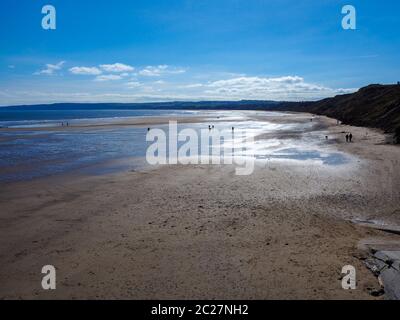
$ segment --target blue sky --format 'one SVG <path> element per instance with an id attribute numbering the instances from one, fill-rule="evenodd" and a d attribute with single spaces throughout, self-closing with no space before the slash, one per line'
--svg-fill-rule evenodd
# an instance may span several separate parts
<path id="1" fill-rule="evenodd" d="M 316 99 L 355 90 L 370 83 L 393 83 L 400 80 L 400 0 L 350 0 L 346 1 L 328 0 L 321 1 L 301 0 L 117 0 L 113 1 L 97 0 L 78 1 L 74 0 L 1 0 L 0 8 L 0 105 L 63 102 L 128 102 L 182 100 L 227 100 L 250 99 L 299 100 Z M 56 8 L 57 30 L 44 30 L 41 26 L 42 15 L 41 8 L 49 3 Z M 341 8 L 347 4 L 353 5 L 357 11 L 357 30 L 343 30 Z"/>

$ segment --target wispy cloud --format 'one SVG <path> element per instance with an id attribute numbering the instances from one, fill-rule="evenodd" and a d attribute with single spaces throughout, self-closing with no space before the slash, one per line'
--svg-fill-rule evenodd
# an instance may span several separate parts
<path id="1" fill-rule="evenodd" d="M 130 72 L 134 71 L 135 68 L 129 65 L 128 65 L 121 63 L 115 63 L 113 64 L 104 64 L 100 65 L 100 68 L 107 72 L 122 73 L 126 72 Z"/>
<path id="2" fill-rule="evenodd" d="M 179 88 L 182 89 L 187 89 L 200 88 L 205 86 L 204 84 L 200 83 L 191 83 L 193 84 L 188 84 L 180 85 Z"/>
<path id="3" fill-rule="evenodd" d="M 183 69 L 179 67 L 166 65 L 148 66 L 137 71 L 131 65 L 119 63 L 80 66 L 75 66 L 68 69 L 71 76 L 59 92 L 63 78 L 57 78 L 57 80 L 43 78 L 47 87 L 54 85 L 58 94 L 52 96 L 54 100 L 64 101 L 86 101 L 91 100 L 95 102 L 109 101 L 115 97 L 115 102 L 124 101 L 129 101 L 129 97 L 136 101 L 153 99 L 158 101 L 163 100 L 239 100 L 243 99 L 266 100 L 284 100 L 288 101 L 313 100 L 355 91 L 355 88 L 332 88 L 323 84 L 309 81 L 298 75 L 290 75 L 270 77 L 246 75 L 235 73 L 213 71 L 209 72 L 203 70 L 195 72 L 191 69 Z M 0 104 L 30 103 L 43 102 L 47 97 L 34 92 L 29 99 L 30 93 L 16 95 L 10 90 L 6 95 L 2 93 Z M 47 64 L 45 69 L 41 70 L 39 74 L 54 74 L 63 68 L 65 61 L 54 64 Z M 82 91 L 82 96 L 78 92 L 70 93 L 78 87 L 71 82 L 71 78 L 78 77 L 84 75 L 88 77 L 79 82 L 79 87 Z M 175 75 L 184 73 L 184 75 L 177 77 Z M 103 94 L 99 94 L 100 89 Z"/>
<path id="4" fill-rule="evenodd" d="M 130 81 L 124 84 L 129 88 L 137 88 L 143 85 L 139 82 L 135 81 Z"/>
<path id="5" fill-rule="evenodd" d="M 111 74 L 107 75 L 100 75 L 98 76 L 93 80 L 101 82 L 106 81 L 110 81 L 121 80 L 123 77 L 119 75 L 114 75 Z"/>
<path id="6" fill-rule="evenodd" d="M 121 79 L 130 75 L 130 72 L 134 71 L 134 67 L 125 64 L 119 63 L 115 63 L 113 64 L 102 64 L 97 67 L 78 66 L 70 68 L 69 70 L 72 74 L 77 75 L 89 75 L 96 76 L 94 80 L 97 81 L 108 81 L 117 80 Z M 116 73 L 114 74 L 109 74 L 103 75 L 103 71 L 110 73 Z"/>
<path id="7" fill-rule="evenodd" d="M 236 99 L 274 99 L 283 100 L 315 99 L 341 93 L 346 93 L 354 91 L 356 89 L 334 89 L 318 84 L 306 82 L 302 77 L 296 76 L 283 76 L 281 77 L 240 77 L 224 80 L 214 81 L 203 85 L 205 94 L 217 97 L 230 97 Z"/>
<path id="8" fill-rule="evenodd" d="M 55 64 L 46 64 L 45 69 L 43 69 L 37 72 L 34 73 L 37 75 L 43 74 L 46 75 L 52 75 L 56 73 L 56 71 L 61 70 L 63 65 L 65 64 L 65 61 L 60 61 L 59 63 Z"/>
<path id="9" fill-rule="evenodd" d="M 78 66 L 70 68 L 69 70 L 72 74 L 79 75 L 91 75 L 98 76 L 103 74 L 103 72 L 118 74 L 118 79 L 117 76 L 106 75 L 102 77 L 96 77 L 95 80 L 98 81 L 115 80 L 132 75 L 148 77 L 157 77 L 169 75 L 173 75 L 185 73 L 186 69 L 176 67 L 172 67 L 167 65 L 148 66 L 135 73 L 132 72 L 136 69 L 132 66 L 127 64 L 119 63 L 115 63 L 113 64 L 101 64 L 97 66 L 87 67 L 89 66 Z"/>
<path id="10" fill-rule="evenodd" d="M 186 72 L 186 70 L 182 68 L 171 67 L 167 65 L 159 65 L 157 66 L 148 66 L 138 72 L 138 74 L 142 76 L 153 77 L 159 77 L 163 75 L 172 74 L 181 74 Z"/>
<path id="11" fill-rule="evenodd" d="M 84 67 L 73 67 L 68 70 L 73 74 L 80 75 L 98 75 L 102 73 L 102 71 L 96 67 L 86 67 L 82 66 Z"/>
<path id="12" fill-rule="evenodd" d="M 84 88 L 79 92 L 58 92 L 49 88 L 45 91 L 26 91 L 16 90 L 0 91 L 0 105 L 8 105 L 30 103 L 75 102 L 135 102 L 193 100 L 239 100 L 243 99 L 296 101 L 303 100 L 312 100 L 356 91 L 356 88 L 341 88 L 337 89 L 307 82 L 302 77 L 294 76 L 284 76 L 282 77 L 239 77 L 206 82 L 190 84 L 154 81 L 150 82 L 141 82 L 133 80 L 122 83 L 122 86 L 105 88 L 101 93 L 89 86 Z M 97 81 L 109 81 L 122 79 L 119 75 L 108 74 L 96 76 Z M 94 86 L 94 82 L 90 81 Z"/>
<path id="13" fill-rule="evenodd" d="M 358 90 L 355 88 L 331 88 L 323 85 L 310 82 L 299 76 L 293 75 L 287 76 L 275 77 L 243 76 L 205 82 L 186 83 L 182 83 L 159 81 L 140 83 L 136 81 L 131 81 L 125 84 L 127 88 L 133 89 L 135 93 L 149 93 L 149 92 L 171 96 L 189 96 L 192 100 L 205 99 L 230 100 L 250 99 L 261 100 L 286 100 L 290 101 L 305 100 L 313 100 L 330 96 L 352 92 Z"/>

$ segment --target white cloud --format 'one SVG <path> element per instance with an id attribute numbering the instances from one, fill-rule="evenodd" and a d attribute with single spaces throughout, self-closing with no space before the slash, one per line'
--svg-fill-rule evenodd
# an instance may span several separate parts
<path id="1" fill-rule="evenodd" d="M 209 87 L 239 89 L 256 88 L 264 89 L 268 88 L 285 86 L 290 85 L 299 84 L 304 82 L 303 78 L 296 76 L 285 76 L 283 77 L 272 78 L 252 77 L 239 77 L 226 80 L 220 80 L 212 82 L 208 85 Z"/>
<path id="2" fill-rule="evenodd" d="M 160 85 L 164 85 L 167 83 L 165 81 L 161 80 L 156 80 L 158 81 L 154 81 L 153 84 Z"/>
<path id="3" fill-rule="evenodd" d="M 186 84 L 179 87 L 179 88 L 183 89 L 187 89 L 200 88 L 205 86 L 204 84 L 200 83 L 195 83 L 191 84 Z"/>
<path id="4" fill-rule="evenodd" d="M 135 74 L 131 72 L 106 72 L 104 66 L 114 66 L 107 69 L 120 70 L 124 69 L 117 64 L 109 65 L 100 65 L 96 67 L 78 66 L 68 69 L 71 74 L 80 75 L 88 75 L 88 80 L 83 88 L 79 82 L 79 89 L 87 91 L 88 96 L 80 95 L 69 95 L 69 90 L 74 90 L 76 84 L 70 87 L 66 84 L 59 96 L 54 95 L 54 101 L 87 101 L 91 99 L 98 102 L 107 101 L 114 97 L 116 102 L 121 101 L 129 101 L 129 97 L 138 101 L 142 99 L 148 101 L 152 99 L 157 100 L 239 100 L 243 99 L 266 100 L 283 100 L 288 101 L 313 100 L 356 91 L 352 88 L 332 88 L 323 84 L 310 82 L 299 76 L 293 75 L 269 77 L 222 73 L 208 73 L 203 71 L 195 74 L 189 73 L 183 76 L 175 77 L 162 77 L 165 75 L 185 72 L 185 70 L 166 65 L 154 66 L 149 66 L 139 71 Z M 46 102 L 47 97 L 29 93 L 20 97 L 3 90 L 0 94 L 0 104 L 31 103 Z M 48 64 L 41 74 L 52 74 L 63 68 L 64 60 L 56 64 Z M 55 85 L 58 91 L 60 86 L 54 81 L 45 85 Z M 101 86 L 101 91 L 104 95 L 98 94 L 99 86 Z"/>
<path id="5" fill-rule="evenodd" d="M 95 78 L 95 81 L 113 81 L 122 79 L 123 78 L 119 75 L 115 75 L 109 74 L 111 75 L 100 75 Z"/>
<path id="6" fill-rule="evenodd" d="M 139 82 L 135 81 L 130 81 L 124 84 L 126 85 L 126 86 L 130 88 L 137 88 L 142 86 L 143 85 Z"/>
<path id="7" fill-rule="evenodd" d="M 68 70 L 73 74 L 80 75 L 98 75 L 102 73 L 102 71 L 96 67 L 73 67 Z"/>
<path id="8" fill-rule="evenodd" d="M 173 68 L 167 65 L 160 65 L 156 66 L 148 66 L 141 70 L 140 70 L 138 74 L 142 76 L 153 77 L 157 77 L 168 74 L 179 74 L 184 73 L 187 71 L 185 69 L 179 68 Z"/>
<path id="9" fill-rule="evenodd" d="M 60 61 L 59 63 L 55 64 L 46 64 L 46 68 L 35 73 L 37 75 L 43 74 L 48 75 L 53 75 L 56 71 L 60 70 L 65 63 L 65 61 Z"/>
<path id="10" fill-rule="evenodd" d="M 207 89 L 203 93 L 216 97 L 224 97 L 234 99 L 263 99 L 286 100 L 294 100 L 315 99 L 341 93 L 354 91 L 354 89 L 334 89 L 320 85 L 306 82 L 302 77 L 296 76 L 285 76 L 281 77 L 240 77 L 224 80 L 215 81 L 204 85 Z"/>
<path id="11" fill-rule="evenodd" d="M 107 72 L 113 72 L 117 73 L 130 72 L 134 71 L 134 67 L 124 64 L 120 63 L 117 63 L 113 64 L 104 64 L 100 65 L 100 68 Z"/>
<path id="12" fill-rule="evenodd" d="M 127 88 L 134 89 L 136 93 L 145 92 L 162 93 L 169 96 L 180 95 L 190 96 L 192 100 L 239 100 L 243 99 L 266 100 L 281 100 L 288 101 L 313 100 L 356 91 L 354 88 L 346 89 L 337 89 L 305 81 L 303 77 L 295 76 L 267 77 L 246 76 L 239 76 L 237 77 L 212 81 L 201 83 L 202 82 L 186 83 L 166 82 L 162 80 L 140 83 L 135 79 L 124 84 Z"/>

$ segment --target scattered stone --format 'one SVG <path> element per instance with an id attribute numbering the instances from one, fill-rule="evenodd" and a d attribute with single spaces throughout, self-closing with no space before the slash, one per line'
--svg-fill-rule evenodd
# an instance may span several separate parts
<path id="1" fill-rule="evenodd" d="M 375 290 L 377 289 L 371 291 L 370 294 L 375 297 L 377 297 L 382 296 L 385 292 L 383 288 L 382 288 L 378 290 Z"/>
<path id="2" fill-rule="evenodd" d="M 371 295 L 376 296 L 380 295 L 385 294 L 385 298 L 391 300 L 400 300 L 400 251 L 389 251 L 379 250 L 372 253 L 374 255 L 370 258 L 365 260 L 366 266 L 377 276 L 379 281 L 381 285 L 381 289 L 371 291 Z"/>

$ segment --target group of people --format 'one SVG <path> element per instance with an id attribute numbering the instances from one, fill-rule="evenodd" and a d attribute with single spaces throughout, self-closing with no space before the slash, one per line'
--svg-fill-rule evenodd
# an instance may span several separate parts
<path id="1" fill-rule="evenodd" d="M 214 125 L 210 125 L 208 126 L 209 130 L 214 129 Z M 234 131 L 234 127 L 232 127 L 232 131 Z"/>
<path id="2" fill-rule="evenodd" d="M 351 134 L 353 133 L 349 133 L 345 135 L 346 139 L 346 142 L 352 142 L 353 135 Z"/>
<path id="3" fill-rule="evenodd" d="M 67 121 L 66 123 L 62 122 L 61 125 L 64 126 L 69 126 L 69 124 Z"/>

